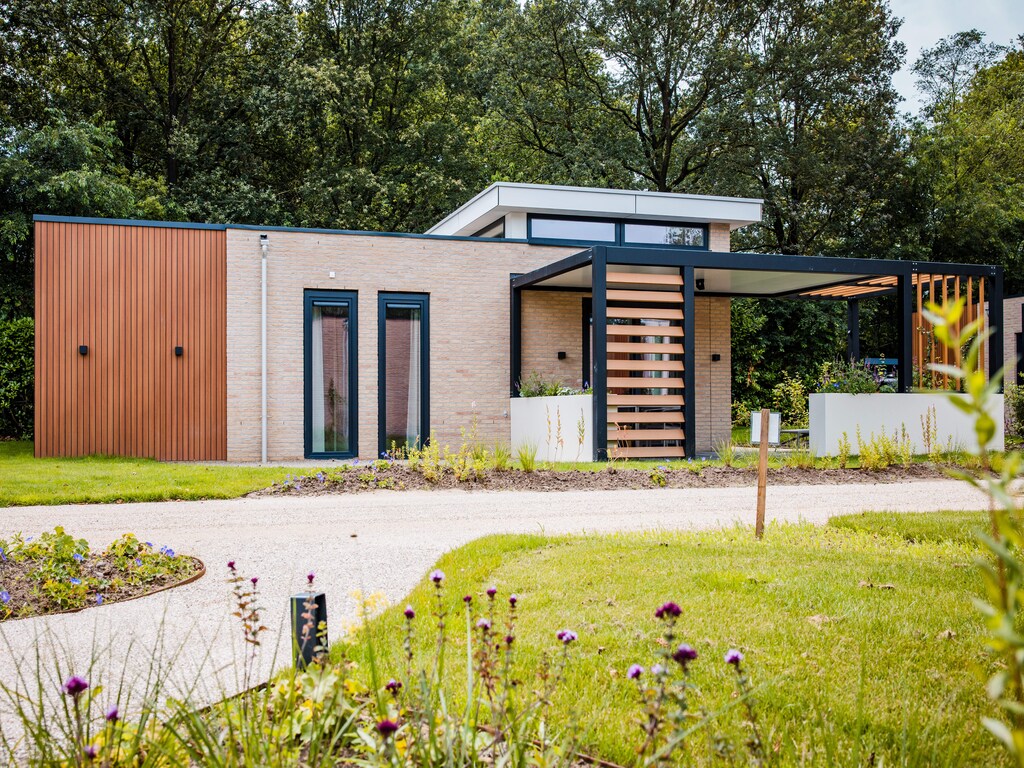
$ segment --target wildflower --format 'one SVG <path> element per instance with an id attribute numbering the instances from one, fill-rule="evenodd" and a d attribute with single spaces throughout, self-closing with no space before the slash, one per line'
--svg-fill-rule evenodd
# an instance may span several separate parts
<path id="1" fill-rule="evenodd" d="M 168 547 L 164 549 L 164 554 L 169 558 L 175 558 L 176 554 L 174 550 Z"/>
<path id="2" fill-rule="evenodd" d="M 486 593 L 488 597 L 492 599 L 496 596 L 497 592 L 496 587 L 492 586 L 487 589 Z"/>
<path id="3" fill-rule="evenodd" d="M 393 695 L 397 696 L 402 687 L 402 683 L 394 679 L 392 679 L 385 685 L 385 689 Z"/>
<path id="4" fill-rule="evenodd" d="M 136 558 L 134 561 L 137 567 L 142 565 L 142 561 L 140 558 Z"/>
<path id="5" fill-rule="evenodd" d="M 445 575 L 441 570 L 437 569 L 430 574 L 430 578 L 435 584 L 439 586 L 444 579 Z"/>
<path id="6" fill-rule="evenodd" d="M 509 604 L 514 607 L 517 603 L 518 601 L 518 597 L 516 594 L 512 594 L 509 598 Z"/>
<path id="7" fill-rule="evenodd" d="M 322 483 L 326 483 L 326 475 L 322 472 L 318 472 L 316 476 L 317 480 Z"/>
<path id="8" fill-rule="evenodd" d="M 685 668 L 689 662 L 695 660 L 698 655 L 697 651 L 691 646 L 683 642 L 676 650 L 671 657 Z"/>
<path id="9" fill-rule="evenodd" d="M 71 577 L 70 582 L 73 586 L 77 586 L 81 584 L 81 580 L 77 578 L 72 578 Z"/>
<path id="10" fill-rule="evenodd" d="M 0 562 L 7 562 L 7 559 L 2 548 L 0 548 Z"/>
<path id="11" fill-rule="evenodd" d="M 385 459 L 388 458 L 388 452 L 386 451 L 382 451 L 380 455 L 382 456 L 380 457 Z"/>
<path id="12" fill-rule="evenodd" d="M 643 667 L 638 664 L 634 664 L 629 667 L 627 674 L 629 678 L 634 680 L 639 679 L 642 675 L 644 671 Z"/>
<path id="13" fill-rule="evenodd" d="M 234 560 L 230 561 L 228 561 L 227 566 L 229 570 L 233 573 L 235 572 L 236 568 L 236 564 Z"/>
<path id="14" fill-rule="evenodd" d="M 258 577 L 252 577 L 250 580 L 254 588 L 255 588 L 258 582 Z"/>
<path id="15" fill-rule="evenodd" d="M 0 592 L 0 601 L 5 605 L 10 602 L 11 598 L 9 593 L 5 590 Z"/>
<path id="16" fill-rule="evenodd" d="M 83 755 L 90 761 L 95 759 L 97 755 L 97 749 L 92 745 L 87 745 L 83 750 Z"/>
<path id="17" fill-rule="evenodd" d="M 681 609 L 675 602 L 667 602 L 656 610 L 655 617 L 660 619 L 667 617 L 678 617 L 681 613 Z"/>
<path id="18" fill-rule="evenodd" d="M 102 605 L 104 599 L 102 594 L 97 594 L 96 597 L 96 601 L 97 605 Z"/>
<path id="19" fill-rule="evenodd" d="M 505 638 L 505 642 L 507 646 L 511 646 L 513 644 L 514 640 L 514 636 L 510 634 L 508 634 Z"/>
<path id="20" fill-rule="evenodd" d="M 314 582 L 315 577 L 315 573 L 310 571 L 307 575 L 307 580 L 309 588 L 310 587 L 312 587 Z"/>
<path id="21" fill-rule="evenodd" d="M 411 605 L 407 605 L 404 611 L 404 615 L 408 620 L 412 620 L 415 616 L 415 612 Z"/>
<path id="22" fill-rule="evenodd" d="M 730 649 L 725 655 L 725 662 L 738 668 L 744 657 L 740 651 L 736 649 Z"/>
<path id="23" fill-rule="evenodd" d="M 651 671 L 654 676 L 659 677 L 665 673 L 665 668 L 660 664 L 656 664 L 652 666 Z"/>
<path id="24" fill-rule="evenodd" d="M 561 641 L 564 645 L 568 645 L 577 640 L 578 638 L 577 634 L 573 631 L 569 630 L 561 630 L 556 634 L 557 639 Z"/>
<path id="25" fill-rule="evenodd" d="M 467 594 L 463 598 L 463 602 L 468 606 L 472 601 L 472 596 Z"/>
<path id="26" fill-rule="evenodd" d="M 89 687 L 89 683 L 81 677 L 77 676 L 70 676 L 62 687 L 62 691 L 66 694 L 76 698 Z"/>
<path id="27" fill-rule="evenodd" d="M 105 719 L 107 722 L 114 723 L 119 720 L 119 711 L 117 705 L 113 705 L 108 708 L 105 714 Z"/>
<path id="28" fill-rule="evenodd" d="M 151 549 L 153 548 L 153 546 L 152 542 L 147 541 L 143 543 L 145 544 L 145 546 Z"/>
<path id="29" fill-rule="evenodd" d="M 491 629 L 491 622 L 485 618 L 481 618 L 476 625 L 478 629 L 487 630 Z"/>
<path id="30" fill-rule="evenodd" d="M 77 562 L 82 562 L 84 558 L 82 554 L 80 553 L 74 553 L 73 555 L 73 559 Z"/>
<path id="31" fill-rule="evenodd" d="M 398 725 L 391 720 L 385 719 L 378 722 L 376 728 L 379 733 L 386 738 L 388 738 L 398 730 Z"/>

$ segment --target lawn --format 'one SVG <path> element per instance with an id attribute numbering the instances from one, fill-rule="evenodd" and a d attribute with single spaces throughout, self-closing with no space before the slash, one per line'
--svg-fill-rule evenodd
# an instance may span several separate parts
<path id="1" fill-rule="evenodd" d="M 833 520 L 829 526 L 769 526 L 764 542 L 755 542 L 749 528 L 697 533 L 670 532 L 584 537 L 502 536 L 483 539 L 445 555 L 437 564 L 446 574 L 445 591 L 454 630 L 447 669 L 453 699 L 464 687 L 463 594 L 473 594 L 478 605 L 488 584 L 498 586 L 499 600 L 518 592 L 521 617 L 515 634 L 524 689 L 533 690 L 532 672 L 543 650 L 555 648 L 554 632 L 564 626 L 580 633 L 567 674 L 554 703 L 556 727 L 576 726 L 583 751 L 630 765 L 639 732 L 635 689 L 624 673 L 633 662 L 651 666 L 661 630 L 652 613 L 663 602 L 674 599 L 682 608 L 681 633 L 700 653 L 692 677 L 700 692 L 694 704 L 714 711 L 731 700 L 734 679 L 722 659 L 727 649 L 740 648 L 757 689 L 756 710 L 776 765 L 856 765 L 921 766 L 1007 764 L 995 742 L 980 726 L 980 716 L 995 714 L 983 690 L 994 665 L 984 648 L 983 627 L 970 599 L 980 594 L 981 580 L 973 561 L 979 550 L 964 532 L 984 523 L 984 513 L 936 515 L 859 515 Z M 367 624 L 383 677 L 401 673 L 402 602 Z M 432 585 L 425 581 L 408 598 L 416 610 L 417 654 L 429 658 Z M 741 708 L 732 707 L 716 721 L 716 729 L 731 738 L 743 763 Z M 353 657 L 365 675 L 370 664 L 358 646 L 339 643 L 333 652 Z M 693 762 L 705 765 L 703 746 Z"/>
<path id="2" fill-rule="evenodd" d="M 0 442 L 0 506 L 131 501 L 157 501 L 175 499 L 199 499 L 234 498 L 283 480 L 290 474 L 317 471 L 304 469 L 220 466 L 180 463 L 166 463 L 153 460 L 113 457 L 57 458 L 36 459 L 30 442 Z"/>

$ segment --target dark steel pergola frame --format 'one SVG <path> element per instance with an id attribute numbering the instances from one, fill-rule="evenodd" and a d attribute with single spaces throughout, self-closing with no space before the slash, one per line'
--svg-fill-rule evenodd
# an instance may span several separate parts
<path id="1" fill-rule="evenodd" d="M 793 255 L 717 252 L 670 248 L 595 246 L 525 274 L 510 276 L 511 308 L 510 393 L 514 398 L 522 373 L 522 290 L 575 290 L 561 286 L 544 287 L 539 284 L 554 277 L 589 266 L 592 270 L 593 348 L 592 368 L 594 449 L 596 461 L 607 459 L 607 269 L 609 265 L 678 268 L 683 279 L 684 328 L 684 422 L 687 426 L 684 446 L 687 457 L 695 455 L 695 408 L 693 394 L 695 369 L 693 303 L 695 295 L 695 269 L 711 269 L 821 275 L 822 283 L 792 291 L 756 293 L 697 291 L 696 295 L 714 297 L 795 298 L 848 302 L 849 351 L 859 357 L 859 299 L 895 293 L 901 321 L 898 330 L 898 391 L 913 391 L 913 298 L 914 276 L 938 271 L 947 276 L 981 277 L 990 282 L 988 327 L 992 332 L 988 341 L 988 376 L 995 377 L 1003 366 L 1003 270 L 1002 266 Z M 896 287 L 881 287 L 876 291 L 851 297 L 805 296 L 808 291 L 856 284 L 859 279 L 896 277 Z M 828 275 L 844 275 L 830 281 Z"/>

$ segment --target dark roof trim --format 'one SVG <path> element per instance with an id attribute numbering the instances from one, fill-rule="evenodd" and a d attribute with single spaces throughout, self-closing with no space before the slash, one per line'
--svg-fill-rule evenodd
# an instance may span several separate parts
<path id="1" fill-rule="evenodd" d="M 376 237 L 390 237 L 446 241 L 466 241 L 482 243 L 505 243 L 528 244 L 527 239 L 511 238 L 488 238 L 469 236 L 439 235 L 316 228 L 248 225 L 244 224 L 213 224 L 143 220 L 97 218 L 35 214 L 32 220 L 37 221 L 125 226 L 142 226 L 168 228 L 222 230 L 233 229 L 263 232 L 287 232 Z"/>

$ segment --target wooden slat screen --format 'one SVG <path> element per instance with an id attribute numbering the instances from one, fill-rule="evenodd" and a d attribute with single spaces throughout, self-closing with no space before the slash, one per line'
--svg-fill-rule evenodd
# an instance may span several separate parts
<path id="1" fill-rule="evenodd" d="M 37 456 L 74 456 L 96 454 L 150 457 L 166 460 L 223 460 L 227 454 L 226 369 L 226 234 L 224 230 L 42 221 L 36 223 L 36 365 L 35 452 Z M 79 355 L 79 345 L 88 345 L 88 355 Z M 184 348 L 181 358 L 174 355 L 176 345 Z"/>

